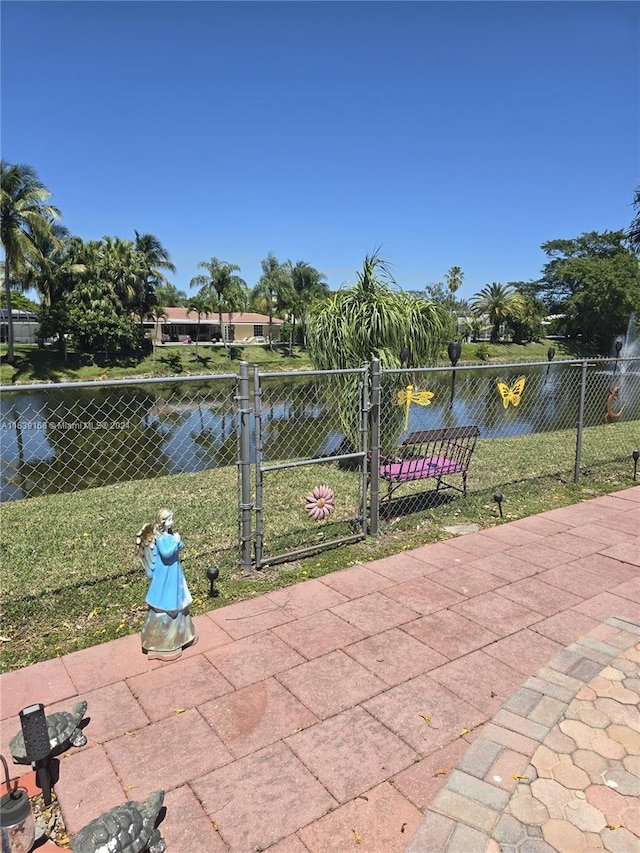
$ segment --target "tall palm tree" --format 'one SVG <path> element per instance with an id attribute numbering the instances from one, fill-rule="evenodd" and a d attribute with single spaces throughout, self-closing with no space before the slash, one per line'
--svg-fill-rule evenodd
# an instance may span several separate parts
<path id="1" fill-rule="evenodd" d="M 304 331 L 307 316 L 310 305 L 315 299 L 324 298 L 329 295 L 329 288 L 325 280 L 325 276 L 305 261 L 299 261 L 294 265 L 291 261 L 287 262 L 292 289 L 292 311 L 293 319 L 289 351 L 291 355 L 293 341 L 295 337 L 295 330 L 298 319 Z"/>
<path id="2" fill-rule="evenodd" d="M 452 266 L 445 275 L 445 279 L 449 293 L 451 308 L 455 309 L 455 295 L 463 283 L 464 273 L 460 267 L 456 266 Z"/>
<path id="3" fill-rule="evenodd" d="M 278 261 L 274 254 L 270 252 L 265 260 L 260 261 L 263 272 L 252 293 L 252 298 L 264 300 L 269 319 L 269 348 L 273 349 L 273 316 L 274 308 L 281 310 L 284 306 L 290 304 L 291 291 L 292 287 L 289 273 L 286 266 Z"/>
<path id="4" fill-rule="evenodd" d="M 52 223 L 61 216 L 57 208 L 46 203 L 51 195 L 50 191 L 42 184 L 33 168 L 25 164 L 12 165 L 2 161 L 0 165 L 0 240 L 5 253 L 4 266 L 4 280 L 7 314 L 7 362 L 14 363 L 14 340 L 11 301 L 11 285 L 22 281 L 32 259 L 39 257 L 36 240 L 51 232 Z"/>
<path id="5" fill-rule="evenodd" d="M 171 261 L 169 254 L 157 237 L 151 234 L 141 234 L 135 229 L 135 249 L 142 255 L 146 272 L 144 286 L 140 289 L 138 311 L 142 321 L 142 317 L 152 311 L 158 304 L 157 289 L 159 285 L 169 284 L 162 270 L 176 273 L 176 267 Z"/>
<path id="6" fill-rule="evenodd" d="M 637 254 L 640 254 L 640 186 L 635 189 L 633 205 L 635 210 L 635 214 L 630 227 L 626 235 L 627 241 L 631 250 Z"/>
<path id="7" fill-rule="evenodd" d="M 213 312 L 217 312 L 221 338 L 225 347 L 227 347 L 227 341 L 224 334 L 222 316 L 223 312 L 243 311 L 246 307 L 247 301 L 247 283 L 235 273 L 240 271 L 240 267 L 221 260 L 213 256 L 209 261 L 199 262 L 198 268 L 207 269 L 207 275 L 197 275 L 190 282 L 191 287 L 198 286 L 207 293 Z"/>
<path id="8" fill-rule="evenodd" d="M 187 316 L 191 313 L 197 313 L 196 337 L 195 344 L 196 344 L 195 355 L 196 361 L 198 358 L 198 347 L 200 327 L 202 316 L 206 319 L 213 310 L 210 298 L 205 287 L 200 292 L 191 298 L 187 307 Z"/>
<path id="9" fill-rule="evenodd" d="M 525 301 L 523 296 L 512 287 L 498 283 L 494 283 L 486 286 L 470 300 L 471 312 L 476 316 L 488 315 L 490 321 L 492 325 L 491 339 L 492 343 L 498 342 L 500 325 L 511 317 L 519 318 L 525 309 Z"/>

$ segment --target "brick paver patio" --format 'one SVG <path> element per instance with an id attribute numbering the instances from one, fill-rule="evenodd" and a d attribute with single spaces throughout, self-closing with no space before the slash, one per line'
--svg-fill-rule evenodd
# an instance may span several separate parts
<path id="1" fill-rule="evenodd" d="M 144 800 L 153 789 L 164 788 L 166 813 L 160 827 L 170 853 L 402 853 L 535 853 L 607 850 L 616 853 L 640 852 L 640 486 L 407 552 L 218 609 L 196 618 L 200 642 L 173 663 L 148 662 L 136 635 L 1 675 L 2 754 L 9 756 L 8 741 L 19 728 L 18 711 L 38 701 L 50 711 L 70 708 L 79 696 L 88 702 L 87 746 L 60 755 L 56 791 L 71 836 L 98 814 L 128 799 Z M 9 763 L 14 778 L 26 769 Z"/>

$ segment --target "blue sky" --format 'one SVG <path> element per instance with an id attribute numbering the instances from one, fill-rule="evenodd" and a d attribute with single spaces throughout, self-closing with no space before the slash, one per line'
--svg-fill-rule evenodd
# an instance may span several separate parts
<path id="1" fill-rule="evenodd" d="M 640 6 L 633 2 L 312 2 L 153 2 L 56 2 L 2 0 L 2 156 L 6 161 L 30 163 L 49 188 L 70 232 L 91 240 L 108 234 L 133 239 L 134 229 L 159 236 L 178 268 L 173 283 L 186 291 L 199 263 L 214 256 L 241 266 L 241 274 L 252 287 L 260 275 L 260 261 L 272 250 L 280 260 L 305 260 L 320 269 L 333 289 L 352 279 L 364 256 L 379 247 L 401 287 L 422 290 L 456 264 L 466 273 L 460 295 L 468 298 L 488 283 L 536 279 L 545 260 L 541 242 L 629 226 L 634 188 L 639 182 Z"/>

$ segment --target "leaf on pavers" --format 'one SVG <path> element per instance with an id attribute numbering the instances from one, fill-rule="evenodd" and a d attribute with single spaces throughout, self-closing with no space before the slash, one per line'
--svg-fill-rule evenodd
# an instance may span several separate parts
<path id="1" fill-rule="evenodd" d="M 362 799 L 367 802 L 369 801 L 369 798 L 365 795 L 358 795 L 356 798 Z"/>
<path id="2" fill-rule="evenodd" d="M 135 732 L 131 731 L 126 731 L 124 734 L 124 736 L 131 737 L 135 737 Z"/>
<path id="3" fill-rule="evenodd" d="M 400 832 L 403 833 L 405 832 L 405 827 L 406 829 L 407 824 L 408 823 L 404 822 L 401 827 Z"/>
<path id="4" fill-rule="evenodd" d="M 216 820 L 215 819 L 211 819 L 211 823 L 214 830 L 217 831 L 218 831 L 219 828 Z"/>
<path id="5" fill-rule="evenodd" d="M 490 697 L 493 698 L 497 697 L 498 694 L 494 691 L 492 691 L 494 690 L 490 691 Z"/>
<path id="6" fill-rule="evenodd" d="M 175 710 L 174 708 L 174 713 L 179 714 L 185 713 L 186 709 L 184 708 L 176 708 Z"/>
<path id="7" fill-rule="evenodd" d="M 136 789 L 137 786 L 135 785 L 129 785 L 124 787 L 124 792 L 127 793 L 132 790 Z"/>
<path id="8" fill-rule="evenodd" d="M 606 824 L 606 828 L 610 830 L 616 830 L 622 828 L 623 828 L 621 824 Z"/>
<path id="9" fill-rule="evenodd" d="M 361 843 L 361 838 L 359 834 L 357 833 L 355 829 L 351 829 L 354 837 L 354 841 L 356 845 L 362 844 Z"/>
<path id="10" fill-rule="evenodd" d="M 460 731 L 459 736 L 461 737 L 469 733 L 470 731 L 470 729 L 468 728 L 464 728 Z"/>
<path id="11" fill-rule="evenodd" d="M 431 721 L 431 715 L 427 714 L 421 714 L 420 716 L 423 718 L 426 723 L 430 723 Z"/>
<path id="12" fill-rule="evenodd" d="M 448 770 L 443 768 L 439 768 L 441 769 L 437 769 L 433 775 L 433 777 L 435 777 L 442 776 L 447 774 Z"/>
<path id="13" fill-rule="evenodd" d="M 515 773 L 513 773 L 511 777 L 515 780 L 527 781 L 531 781 L 529 777 Z"/>

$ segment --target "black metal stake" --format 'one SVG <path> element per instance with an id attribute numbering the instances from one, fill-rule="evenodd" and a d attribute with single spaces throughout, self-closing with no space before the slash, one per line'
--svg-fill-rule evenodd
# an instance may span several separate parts
<path id="1" fill-rule="evenodd" d="M 618 365 L 618 359 L 619 359 L 623 344 L 623 340 L 617 340 L 615 343 L 616 359 L 612 376 L 616 373 Z"/>
<path id="2" fill-rule="evenodd" d="M 634 467 L 633 478 L 635 482 L 637 475 L 637 471 L 638 461 L 640 457 L 640 450 L 634 450 L 632 453 L 632 458 L 634 463 Z"/>
<path id="3" fill-rule="evenodd" d="M 451 389 L 449 409 L 451 409 L 453 405 L 455 382 L 455 367 L 457 364 L 461 355 L 462 346 L 460 341 L 448 343 L 448 355 L 452 365 Z"/>
<path id="4" fill-rule="evenodd" d="M 215 581 L 219 578 L 219 569 L 214 566 L 209 566 L 206 573 L 210 583 L 209 597 L 217 597 L 219 594 L 219 592 L 214 586 Z"/>
<path id="5" fill-rule="evenodd" d="M 546 383 L 549 373 L 550 368 L 550 364 L 553 359 L 555 355 L 555 347 L 549 347 L 547 354 L 547 358 L 549 363 L 547 369 L 544 380 L 543 385 Z"/>
<path id="6" fill-rule="evenodd" d="M 493 496 L 494 501 L 498 504 L 499 513 L 501 519 L 503 518 L 502 503 L 503 499 L 503 495 L 499 492 L 495 492 Z"/>

